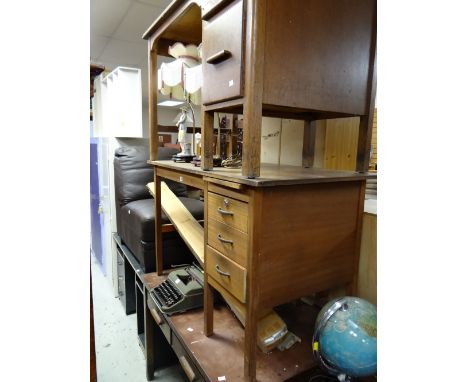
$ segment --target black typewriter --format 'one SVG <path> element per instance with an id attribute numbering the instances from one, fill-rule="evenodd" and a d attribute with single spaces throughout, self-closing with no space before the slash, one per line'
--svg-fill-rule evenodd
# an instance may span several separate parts
<path id="1" fill-rule="evenodd" d="M 172 271 L 166 280 L 153 289 L 150 293 L 154 301 L 158 306 L 162 312 L 169 315 L 175 313 L 203 306 L 203 271 L 195 265 L 184 268 Z"/>

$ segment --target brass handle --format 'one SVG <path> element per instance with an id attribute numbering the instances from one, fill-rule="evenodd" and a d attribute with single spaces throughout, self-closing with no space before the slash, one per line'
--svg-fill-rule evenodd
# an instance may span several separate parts
<path id="1" fill-rule="evenodd" d="M 230 273 L 222 271 L 219 266 L 220 265 L 216 264 L 215 269 L 219 274 L 223 276 L 230 277 Z"/>
<path id="2" fill-rule="evenodd" d="M 207 58 L 206 62 L 209 64 L 216 64 L 221 62 L 224 61 L 232 56 L 231 52 L 227 50 L 220 50 L 220 51 Z"/>
<path id="3" fill-rule="evenodd" d="M 179 356 L 179 361 L 181 365 L 181 366 L 190 382 L 191 382 L 195 380 L 195 373 L 193 370 L 185 357 L 186 356 L 181 356 L 180 358 Z"/>
<path id="4" fill-rule="evenodd" d="M 218 212 L 224 215 L 229 215 L 233 216 L 234 214 L 233 212 L 227 211 L 223 209 L 220 207 L 218 207 Z"/>
<path id="5" fill-rule="evenodd" d="M 233 245 L 233 241 L 228 239 L 223 238 L 219 233 L 217 236 L 217 238 L 220 242 L 229 244 Z"/>
<path id="6" fill-rule="evenodd" d="M 150 312 L 154 319 L 159 326 L 160 324 L 161 326 L 162 320 L 157 312 L 155 308 L 150 308 Z"/>

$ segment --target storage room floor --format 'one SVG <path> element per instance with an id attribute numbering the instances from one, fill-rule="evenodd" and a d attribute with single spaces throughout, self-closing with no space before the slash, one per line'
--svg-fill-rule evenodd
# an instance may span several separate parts
<path id="1" fill-rule="evenodd" d="M 138 344 L 136 314 L 126 315 L 118 298 L 114 297 L 110 280 L 104 275 L 95 257 L 91 255 L 91 263 L 95 336 L 97 378 L 98 382 L 146 382 L 146 367 L 144 354 Z M 179 367 L 171 367 L 156 372 L 154 381 L 177 382 L 185 379 Z"/>

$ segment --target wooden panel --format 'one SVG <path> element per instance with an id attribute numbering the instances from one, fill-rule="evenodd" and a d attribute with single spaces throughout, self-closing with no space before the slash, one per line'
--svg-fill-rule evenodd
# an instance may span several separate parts
<path id="1" fill-rule="evenodd" d="M 316 121 L 304 121 L 303 132 L 303 139 L 302 162 L 302 166 L 308 168 L 313 167 L 314 163 L 315 151 L 316 139 L 315 141 L 316 135 Z"/>
<path id="2" fill-rule="evenodd" d="M 238 192 L 229 188 L 221 187 L 217 185 L 220 184 L 224 184 L 225 183 L 221 183 L 215 182 L 219 180 L 212 178 L 206 178 L 207 182 L 209 182 L 208 185 L 208 190 L 215 193 L 242 201 L 249 203 L 249 194 L 245 193 Z M 233 182 L 228 182 L 231 183 Z M 215 183 L 217 184 L 212 184 Z"/>
<path id="3" fill-rule="evenodd" d="M 358 210 L 361 182 L 347 182 L 305 186 L 275 188 L 263 191 L 263 198 L 261 232 L 261 252 L 255 254 L 259 259 L 256 277 L 260 285 L 260 303 L 262 307 L 274 306 L 314 292 L 350 283 L 354 275 L 354 267 L 357 225 L 359 217 Z"/>
<path id="4" fill-rule="evenodd" d="M 248 206 L 246 203 L 224 196 L 209 192 L 208 195 L 208 218 L 211 218 L 226 224 L 243 232 L 248 232 Z M 219 209 L 232 213 L 232 214 L 221 213 Z"/>
<path id="5" fill-rule="evenodd" d="M 247 273 L 245 269 L 234 262 L 217 251 L 208 246 L 207 245 L 205 272 L 208 277 L 208 281 L 213 278 L 236 298 L 240 301 L 244 303 L 246 302 L 246 275 Z M 229 274 L 229 276 L 221 274 L 220 271 Z"/>
<path id="6" fill-rule="evenodd" d="M 197 45 L 202 41 L 202 33 L 201 10 L 199 6 L 191 1 L 179 0 L 173 0 L 171 4 L 166 8 L 147 30 L 142 37 L 151 41 L 160 38 L 167 40 L 181 42 L 185 44 L 191 43 Z M 160 53 L 166 53 L 164 50 Z"/>
<path id="7" fill-rule="evenodd" d="M 263 101 L 263 74 L 265 42 L 266 4 L 266 0 L 245 0 L 246 13 L 245 40 L 245 92 L 243 114 L 243 147 L 242 170 L 242 177 L 255 178 L 260 176 L 261 136 L 262 105 Z M 254 334 L 247 330 L 248 335 Z"/>
<path id="8" fill-rule="evenodd" d="M 206 111 L 204 106 L 202 106 L 201 114 L 202 118 L 202 127 L 201 145 L 202 149 L 201 164 L 201 170 L 213 170 L 213 156 L 214 152 L 213 148 L 214 142 L 214 113 Z"/>
<path id="9" fill-rule="evenodd" d="M 245 186 L 241 184 L 227 181 L 213 178 L 206 177 L 204 180 L 209 181 L 207 182 L 218 184 L 221 186 L 236 190 L 241 190 L 245 188 Z"/>
<path id="10" fill-rule="evenodd" d="M 218 221 L 209 218 L 207 227 L 208 231 L 208 245 L 214 248 L 243 267 L 246 267 L 247 263 L 247 258 L 248 238 L 247 234 Z M 233 241 L 231 243 L 225 241 L 225 240 Z"/>
<path id="11" fill-rule="evenodd" d="M 372 36 L 376 31 L 374 16 L 376 0 L 316 0 L 312 1 L 294 0 L 268 0 L 267 5 L 267 26 L 265 50 L 264 85 L 264 103 L 270 104 L 364 115 L 368 109 L 367 85 L 369 77 L 370 65 L 373 55 L 371 51 Z"/>
<path id="12" fill-rule="evenodd" d="M 234 0 L 201 0 L 201 4 L 200 4 L 202 12 L 202 18 L 203 20 L 207 20 L 224 8 L 224 7 L 229 4 Z"/>
<path id="13" fill-rule="evenodd" d="M 359 265 L 358 288 L 358 296 L 365 299 L 374 304 L 377 304 L 377 216 L 373 214 L 364 213 L 363 218 L 362 236 Z"/>
<path id="14" fill-rule="evenodd" d="M 174 315 L 167 318 L 180 336 L 181 339 L 205 375 L 205 381 L 218 381 L 219 377 L 224 376 L 227 381 L 244 381 L 243 376 L 244 348 L 245 332 L 240 323 L 228 307 L 221 304 L 214 309 L 215 333 L 209 337 L 205 336 L 203 328 L 203 309 L 191 310 L 183 314 Z M 266 354 L 255 348 L 258 361 L 257 382 L 278 382 L 288 380 L 308 380 L 308 378 L 296 379 L 291 379 L 317 366 L 317 360 L 312 356 L 311 345 L 313 331 L 310 324 L 314 322 L 318 310 L 305 304 L 294 305 L 290 304 L 284 307 L 280 312 L 290 330 L 301 338 L 301 343 L 297 343 L 287 351 L 274 350 L 270 353 Z M 188 331 L 189 326 L 194 331 Z"/>
<path id="15" fill-rule="evenodd" d="M 325 156 L 324 167 L 328 169 L 345 170 L 354 170 L 356 165 L 356 157 L 359 129 L 359 117 L 355 117 L 349 118 L 327 120 L 326 125 L 325 152 Z"/>
<path id="16" fill-rule="evenodd" d="M 243 60 L 242 37 L 243 39 L 243 2 L 239 0 L 227 7 L 203 26 L 203 58 L 202 62 L 203 70 L 203 78 L 204 82 L 202 96 L 203 104 L 207 104 L 215 102 L 234 98 L 242 96 L 243 90 L 243 80 L 242 76 Z M 230 52 L 210 63 L 210 59 L 219 53 L 225 51 Z"/>
<path id="17" fill-rule="evenodd" d="M 158 153 L 158 122 L 157 107 L 153 107 L 150 105 L 156 105 L 157 101 L 157 50 L 158 42 L 156 41 L 155 45 L 152 49 L 150 41 L 148 44 L 148 105 L 149 103 L 148 112 L 148 128 L 150 152 L 150 160 L 156 160 Z"/>
<path id="18" fill-rule="evenodd" d="M 197 222 L 193 216 L 182 203 L 179 199 L 169 188 L 164 182 L 161 182 L 161 206 L 168 218 L 176 228 L 178 232 L 198 261 L 202 264 L 204 263 L 204 228 Z"/>
<path id="19" fill-rule="evenodd" d="M 197 175 L 201 175 L 206 178 L 215 178 L 243 184 L 254 187 L 268 187 L 282 185 L 307 184 L 362 180 L 370 178 L 376 178 L 376 173 L 358 173 L 354 171 L 342 171 L 313 168 L 308 169 L 296 166 L 262 164 L 262 178 L 251 179 L 244 177 L 239 168 L 216 168 L 211 171 L 203 171 L 200 167 L 196 167 L 189 163 L 175 163 L 166 159 L 165 161 L 150 161 L 149 164 L 154 164 L 158 167 L 173 169 L 191 173 Z"/>

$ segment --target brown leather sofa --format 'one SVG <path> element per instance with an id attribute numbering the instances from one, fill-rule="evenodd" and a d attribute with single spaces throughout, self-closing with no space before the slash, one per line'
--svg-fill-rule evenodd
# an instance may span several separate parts
<path id="1" fill-rule="evenodd" d="M 142 145 L 123 146 L 116 149 L 114 159 L 115 198 L 117 222 L 117 232 L 123 242 L 136 258 L 146 273 L 156 271 L 155 246 L 154 200 L 145 185 L 153 181 L 153 166 L 146 163 L 149 158 L 149 149 L 147 144 Z M 194 258 L 190 251 L 177 232 L 163 232 L 162 241 L 164 256 L 163 269 L 168 269 L 176 265 L 193 263 Z M 186 185 L 168 180 L 164 180 L 168 186 L 197 220 L 202 220 L 204 211 L 202 201 L 188 197 Z M 179 151 L 174 148 L 160 147 L 158 151 L 158 160 L 170 159 Z M 166 215 L 162 212 L 162 224 L 171 223 Z"/>

